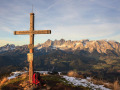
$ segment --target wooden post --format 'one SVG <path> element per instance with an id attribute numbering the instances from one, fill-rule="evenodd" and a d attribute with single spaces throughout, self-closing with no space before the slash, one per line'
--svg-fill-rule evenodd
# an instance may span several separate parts
<path id="1" fill-rule="evenodd" d="M 29 65 L 29 82 L 32 83 L 32 78 L 34 70 L 34 65 L 33 67 L 34 63 L 33 54 L 34 56 L 33 52 L 34 54 L 34 34 L 51 34 L 51 30 L 35 30 L 34 32 L 34 13 L 30 13 L 30 30 L 28 31 L 14 31 L 14 35 L 20 35 L 29 34 L 30 36 L 30 45 L 29 43 L 28 47 L 30 50 L 28 54 L 27 54 Z"/>
<path id="2" fill-rule="evenodd" d="M 34 59 L 32 60 L 30 60 L 29 65 L 29 82 L 32 83 L 32 79 L 33 73 L 34 71 L 33 72 L 34 68 L 33 70 L 33 65 Z M 34 30 L 34 13 L 30 13 L 30 31 L 33 32 Z M 30 36 L 30 45 L 34 47 L 34 34 L 31 33 Z M 30 48 L 30 51 L 29 52 L 33 54 L 34 52 L 34 48 Z"/>

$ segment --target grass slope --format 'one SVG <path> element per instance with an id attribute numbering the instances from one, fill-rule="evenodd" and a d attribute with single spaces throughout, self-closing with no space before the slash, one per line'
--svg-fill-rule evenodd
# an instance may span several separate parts
<path id="1" fill-rule="evenodd" d="M 69 84 L 69 82 L 65 80 L 65 79 L 60 76 L 56 75 L 45 75 L 47 76 L 42 76 L 42 79 L 45 80 L 47 85 L 46 84 L 46 89 L 49 85 L 50 89 L 48 90 L 89 90 L 89 88 L 83 87 L 81 86 L 77 87 L 71 84 Z M 28 90 L 26 89 L 25 89 L 28 84 L 27 81 L 28 83 L 28 74 L 26 75 L 22 75 L 14 79 L 8 80 L 6 82 L 2 83 L 2 85 L 0 87 L 1 90 L 19 90 L 17 89 L 22 90 Z M 40 88 L 39 86 L 38 89 L 34 89 L 37 90 L 41 89 Z"/>

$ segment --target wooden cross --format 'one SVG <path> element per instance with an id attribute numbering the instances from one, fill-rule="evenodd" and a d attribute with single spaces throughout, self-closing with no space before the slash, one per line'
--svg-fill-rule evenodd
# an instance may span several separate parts
<path id="1" fill-rule="evenodd" d="M 35 30 L 34 32 L 34 13 L 30 13 L 30 30 L 28 31 L 14 31 L 14 35 L 22 35 L 29 34 L 30 36 L 30 45 L 29 43 L 28 47 L 30 50 L 28 54 L 29 68 L 29 80 L 31 84 L 32 82 L 32 78 L 34 70 L 33 69 L 33 60 L 34 46 L 34 34 L 51 34 L 51 30 Z"/>

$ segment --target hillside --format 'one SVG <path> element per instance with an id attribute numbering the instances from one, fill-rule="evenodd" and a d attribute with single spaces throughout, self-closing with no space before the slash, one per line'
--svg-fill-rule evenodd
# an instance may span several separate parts
<path id="1" fill-rule="evenodd" d="M 65 89 L 70 90 L 68 89 L 77 90 L 88 90 L 89 87 L 87 86 L 86 88 L 85 86 L 83 87 L 82 85 L 76 86 L 71 83 L 68 82 L 64 77 L 57 75 L 42 75 L 41 77 L 43 81 L 44 79 L 45 85 L 39 86 L 34 85 L 29 83 L 28 78 L 28 73 L 20 72 L 14 72 L 13 75 L 15 76 L 13 79 L 11 75 L 9 78 L 9 81 L 8 78 L 3 78 L 0 82 L 0 89 L 3 90 L 19 90 L 17 89 L 24 90 L 62 90 L 60 89 L 67 90 Z M 106 87 L 101 87 L 104 88 Z M 11 77 L 11 80 L 10 78 Z"/>
<path id="2" fill-rule="evenodd" d="M 119 80 L 120 78 L 120 68 L 119 70 L 120 64 L 120 44 L 119 42 L 102 40 L 91 41 L 89 40 L 83 40 L 75 41 L 60 39 L 62 40 L 57 40 L 53 41 L 51 40 L 47 40 L 45 43 L 36 45 L 35 47 L 34 54 L 34 62 L 35 70 L 49 70 L 66 72 L 70 70 L 75 70 L 79 72 L 80 73 L 92 76 L 93 74 L 95 77 L 96 78 L 100 78 L 105 79 L 112 82 L 118 78 Z M 13 71 L 18 70 L 22 70 L 28 67 L 27 56 L 27 52 L 28 54 L 29 50 L 27 47 L 27 45 L 20 46 L 10 45 L 8 44 L 0 48 L 0 74 L 2 75 L 7 72 L 7 73 Z"/>
<path id="3" fill-rule="evenodd" d="M 112 83 L 108 83 L 101 81 L 96 81 L 102 84 L 100 86 L 99 84 L 94 82 L 92 78 L 88 77 L 84 78 L 82 77 L 81 79 L 80 75 L 77 74 L 77 77 L 70 76 L 73 75 L 70 71 L 68 75 L 52 75 L 48 74 L 44 75 L 43 74 L 44 71 L 36 71 L 40 73 L 41 73 L 41 77 L 44 82 L 45 83 L 41 86 L 39 86 L 32 84 L 30 84 L 28 80 L 28 73 L 26 72 L 16 71 L 18 72 L 12 72 L 10 76 L 8 77 L 4 77 L 4 78 L 0 80 L 0 89 L 3 90 L 19 90 L 17 89 L 24 90 L 99 90 L 97 89 L 102 90 L 110 90 L 114 88 L 114 85 Z M 71 72 L 75 74 L 77 72 L 73 72 L 73 71 Z M 116 87 L 119 88 L 119 87 L 120 86 Z"/>

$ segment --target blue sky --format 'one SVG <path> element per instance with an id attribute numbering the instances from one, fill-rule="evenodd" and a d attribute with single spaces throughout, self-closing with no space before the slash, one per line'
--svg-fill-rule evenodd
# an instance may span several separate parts
<path id="1" fill-rule="evenodd" d="M 13 35 L 13 31 L 16 31 L 29 30 L 29 21 L 30 15 L 29 15 L 32 11 L 32 3 L 34 6 L 33 12 L 35 13 L 35 30 L 43 30 L 50 29 L 52 30 L 52 34 L 43 35 L 39 34 L 40 35 L 35 35 L 35 44 L 42 43 L 46 41 L 48 39 L 54 40 L 63 38 L 67 40 L 79 40 L 83 39 L 98 40 L 104 39 L 109 40 L 114 40 L 120 42 L 120 0 L 0 0 L 0 46 L 5 44 L 10 43 L 18 45 L 29 44 L 29 35 Z"/>

